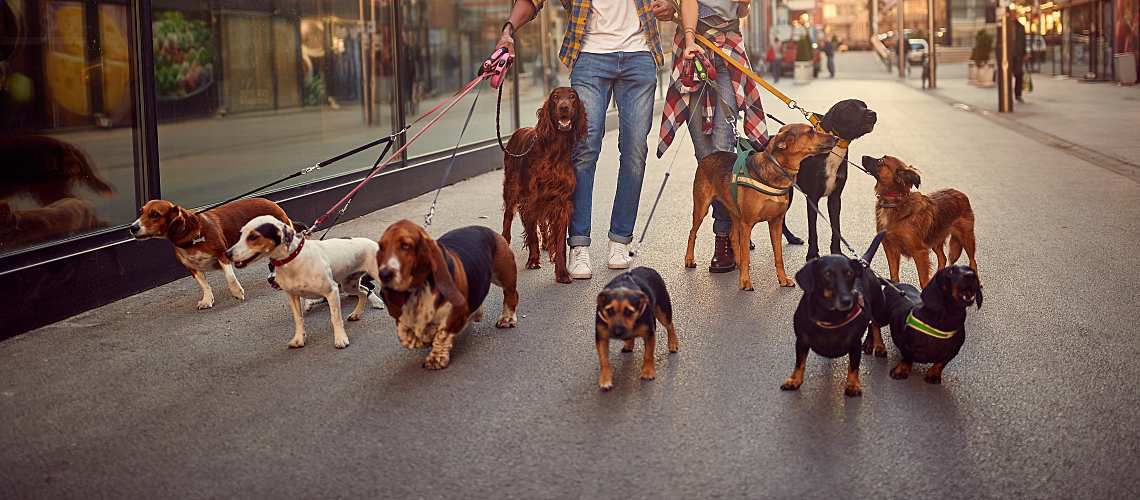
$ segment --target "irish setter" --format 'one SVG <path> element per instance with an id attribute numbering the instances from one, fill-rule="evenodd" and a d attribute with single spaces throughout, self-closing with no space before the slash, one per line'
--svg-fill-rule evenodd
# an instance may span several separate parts
<path id="1" fill-rule="evenodd" d="M 567 270 L 566 243 L 568 224 L 573 208 L 572 195 L 576 185 L 575 174 L 571 157 L 575 144 L 586 137 L 587 121 L 585 110 L 574 89 L 567 87 L 555 88 L 537 112 L 538 121 L 535 127 L 521 128 L 514 133 L 507 145 L 504 159 L 505 173 L 503 189 L 504 215 L 502 236 L 509 242 L 514 214 L 518 212 L 524 227 L 524 244 L 529 252 L 526 267 L 533 270 L 540 267 L 540 246 L 544 246 L 555 267 L 555 279 L 561 283 L 573 282 Z"/>
<path id="2" fill-rule="evenodd" d="M 968 255 L 970 267 L 976 272 L 974 223 L 975 219 L 969 199 L 964 193 L 954 189 L 938 190 L 927 195 L 910 189 L 919 187 L 921 180 L 918 170 L 891 155 L 878 158 L 864 156 L 861 163 L 876 179 L 875 193 L 879 200 L 876 206 L 876 231 L 886 230 L 883 246 L 887 257 L 892 282 L 899 282 L 900 257 L 905 256 L 914 260 L 917 268 L 920 288 L 925 288 L 931 276 L 929 253 L 932 249 L 937 257 L 936 271 L 947 266 L 947 256 L 943 248 L 949 237 L 949 264 L 953 265 L 961 255 L 963 248 Z"/>

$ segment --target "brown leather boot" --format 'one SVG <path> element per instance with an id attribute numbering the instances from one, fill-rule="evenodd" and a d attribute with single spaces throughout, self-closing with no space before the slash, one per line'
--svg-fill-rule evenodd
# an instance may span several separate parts
<path id="1" fill-rule="evenodd" d="M 736 264 L 730 237 L 727 235 L 721 235 L 717 234 L 715 239 L 714 248 L 714 255 L 709 268 L 709 272 L 714 273 L 724 273 L 732 271 L 736 269 Z"/>

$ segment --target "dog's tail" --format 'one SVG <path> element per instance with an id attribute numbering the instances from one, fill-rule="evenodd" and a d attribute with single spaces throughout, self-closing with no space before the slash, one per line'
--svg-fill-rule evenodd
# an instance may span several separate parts
<path id="1" fill-rule="evenodd" d="M 885 230 L 876 234 L 871 243 L 867 251 L 862 255 L 862 261 L 869 265 L 872 261 L 879 247 L 881 242 L 885 235 Z"/>

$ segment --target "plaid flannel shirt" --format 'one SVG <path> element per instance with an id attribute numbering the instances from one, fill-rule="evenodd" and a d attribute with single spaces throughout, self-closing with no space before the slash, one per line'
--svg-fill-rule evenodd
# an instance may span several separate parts
<path id="1" fill-rule="evenodd" d="M 717 101 L 716 90 L 707 84 L 686 85 L 690 78 L 682 78 L 682 73 L 691 70 L 683 58 L 684 36 L 680 31 L 674 39 L 674 63 L 670 85 L 662 115 L 657 153 L 659 159 L 674 141 L 677 130 L 690 118 L 692 103 L 704 107 L 702 133 L 711 134 L 713 130 L 713 114 Z M 740 71 L 728 64 L 737 109 L 745 111 L 744 128 L 745 136 L 756 150 L 761 150 L 766 146 L 768 139 L 764 112 L 762 106 L 759 85 Z M 731 31 L 712 32 L 706 35 L 712 42 L 723 49 L 737 61 L 750 68 L 741 34 Z M 704 92 L 702 102 L 690 103 L 691 97 L 703 88 Z M 708 79 L 715 82 L 715 71 L 712 64 L 704 64 L 709 75 Z M 706 57 L 720 57 L 712 54 Z"/>
<path id="2" fill-rule="evenodd" d="M 589 16 L 591 9 L 591 0 L 560 0 L 569 13 L 567 26 L 559 55 L 561 62 L 567 67 L 572 69 L 579 55 L 587 33 Z M 651 6 L 651 0 L 634 0 L 641 23 L 642 30 L 655 61 L 658 66 L 663 65 L 664 61 L 657 21 L 653 14 Z M 536 14 L 545 4 L 547 0 L 529 0 L 536 8 Z"/>

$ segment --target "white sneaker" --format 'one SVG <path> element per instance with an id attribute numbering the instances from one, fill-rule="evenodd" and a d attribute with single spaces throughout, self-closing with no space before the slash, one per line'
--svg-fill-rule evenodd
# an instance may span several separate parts
<path id="1" fill-rule="evenodd" d="M 592 279 L 592 273 L 589 252 L 589 247 L 585 246 L 579 246 L 577 247 L 572 247 L 569 258 L 568 269 L 569 275 L 574 279 Z"/>
<path id="2" fill-rule="evenodd" d="M 629 245 L 610 241 L 609 244 L 609 250 L 608 269 L 628 269 L 633 259 L 629 255 Z"/>

